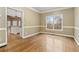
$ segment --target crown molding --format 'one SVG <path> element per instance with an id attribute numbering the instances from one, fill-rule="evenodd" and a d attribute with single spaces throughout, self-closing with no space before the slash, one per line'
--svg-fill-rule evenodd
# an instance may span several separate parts
<path id="1" fill-rule="evenodd" d="M 39 11 L 31 7 L 27 7 L 30 9 L 35 12 L 40 13 Z"/>
<path id="2" fill-rule="evenodd" d="M 53 9 L 45 11 L 39 11 L 31 7 L 27 7 L 30 9 L 33 11 L 34 11 L 41 14 L 44 13 L 52 12 L 62 10 L 68 9 L 73 7 L 66 7 L 55 9 Z"/>
<path id="3" fill-rule="evenodd" d="M 45 13 L 57 11 L 62 10 L 68 9 L 73 7 L 65 7 L 63 8 L 53 9 L 45 11 L 39 12 L 41 13 Z"/>

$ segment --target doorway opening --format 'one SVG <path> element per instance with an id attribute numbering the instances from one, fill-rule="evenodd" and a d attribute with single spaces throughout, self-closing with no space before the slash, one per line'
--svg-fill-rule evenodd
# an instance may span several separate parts
<path id="1" fill-rule="evenodd" d="M 21 38 L 22 38 L 22 34 L 23 36 L 22 31 L 23 33 L 22 28 L 23 28 L 22 25 L 22 15 L 23 15 L 22 11 L 15 9 L 11 8 L 7 8 L 7 31 L 8 39 L 12 39 L 15 38 L 13 39 L 18 38 L 16 39 Z"/>

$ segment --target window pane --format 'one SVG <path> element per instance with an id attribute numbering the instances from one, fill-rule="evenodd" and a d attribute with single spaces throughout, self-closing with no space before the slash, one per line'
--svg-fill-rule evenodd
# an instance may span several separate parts
<path id="1" fill-rule="evenodd" d="M 52 16 L 48 16 L 46 21 L 47 27 L 47 29 L 53 29 L 53 17 Z"/>
<path id="2" fill-rule="evenodd" d="M 11 26 L 11 22 L 9 20 L 8 23 L 8 27 Z"/>
<path id="3" fill-rule="evenodd" d="M 61 30 L 62 28 L 62 17 L 60 16 L 54 16 L 54 29 L 58 29 Z"/>
<path id="4" fill-rule="evenodd" d="M 18 23 L 19 26 L 23 25 L 21 24 L 21 20 L 19 20 Z"/>
<path id="5" fill-rule="evenodd" d="M 17 26 L 17 21 L 13 21 L 13 26 Z"/>

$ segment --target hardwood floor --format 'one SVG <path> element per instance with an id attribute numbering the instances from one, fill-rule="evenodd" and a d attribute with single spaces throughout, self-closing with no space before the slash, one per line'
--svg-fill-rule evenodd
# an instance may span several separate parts
<path id="1" fill-rule="evenodd" d="M 11 52 L 78 52 L 79 50 L 79 46 L 77 46 L 77 44 L 75 42 L 73 38 L 66 37 L 53 35 L 43 34 L 38 34 L 38 35 L 24 39 L 17 37 L 19 36 L 14 35 L 10 35 L 8 38 L 8 45 L 4 47 L 0 48 L 0 51 L 3 52 L 8 52 L 6 51 Z"/>

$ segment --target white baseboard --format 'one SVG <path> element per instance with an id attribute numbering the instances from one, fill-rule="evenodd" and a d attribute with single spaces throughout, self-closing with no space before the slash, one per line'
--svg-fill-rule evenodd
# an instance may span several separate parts
<path id="1" fill-rule="evenodd" d="M 41 32 L 39 33 L 51 34 L 63 36 L 70 37 L 74 38 L 75 41 L 78 46 L 79 46 L 79 43 L 75 37 L 71 35 L 59 34 L 53 33 L 45 32 Z"/>
<path id="2" fill-rule="evenodd" d="M 38 32 L 36 33 L 35 33 L 22 37 L 25 38 L 31 37 L 40 33 L 51 34 L 63 36 L 75 38 L 74 37 L 73 35 L 69 35 L 61 34 L 52 33 L 46 32 Z"/>
<path id="3" fill-rule="evenodd" d="M 34 36 L 40 33 L 41 32 L 36 32 L 38 33 L 34 33 L 23 37 L 24 38 L 26 38 Z"/>
<path id="4" fill-rule="evenodd" d="M 1 45 L 0 43 L 0 47 L 7 45 L 7 43 L 2 43 Z"/>
<path id="5" fill-rule="evenodd" d="M 79 43 L 75 37 L 74 38 L 74 39 L 78 46 L 79 46 Z"/>
<path id="6" fill-rule="evenodd" d="M 74 38 L 74 39 L 78 46 L 79 46 L 79 43 L 73 35 L 69 35 L 61 34 L 52 33 L 46 32 L 38 32 L 33 34 L 32 34 L 22 37 L 25 38 L 26 38 L 34 36 L 40 33 L 48 34 L 52 34 L 62 36 L 70 37 Z M 5 44 L 1 44 L 0 46 L 7 45 Z"/>
<path id="7" fill-rule="evenodd" d="M 74 38 L 74 36 L 72 35 L 61 34 L 53 33 L 45 32 L 41 32 L 39 33 L 51 34 L 62 36 L 70 37 Z"/>

